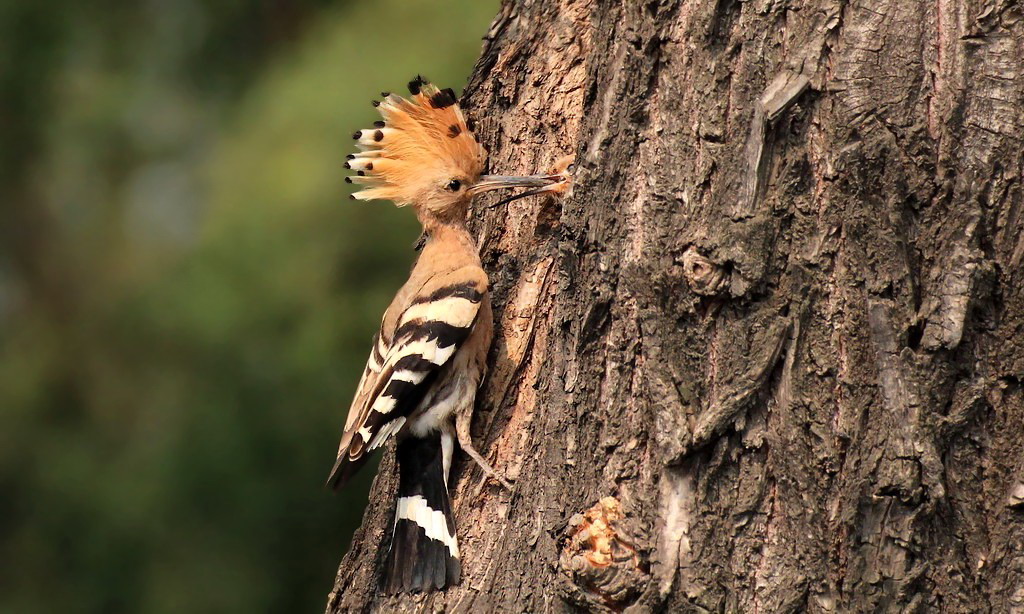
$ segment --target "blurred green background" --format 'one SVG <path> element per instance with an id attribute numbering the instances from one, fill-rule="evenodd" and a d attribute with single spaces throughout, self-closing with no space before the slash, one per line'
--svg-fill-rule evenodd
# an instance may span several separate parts
<path id="1" fill-rule="evenodd" d="M 400 91 L 418 71 L 459 90 L 470 72 L 498 0 L 335 2 L 320 0 L 231 1 L 147 0 L 139 3 L 0 0 L 0 612 L 320 612 L 352 533 L 360 520 L 372 469 L 340 496 L 323 489 L 350 400 L 380 315 L 408 271 L 418 230 L 411 213 L 383 203 L 354 203 L 348 199 L 341 166 L 351 147 L 350 133 L 375 119 L 370 100 L 382 90 Z"/>

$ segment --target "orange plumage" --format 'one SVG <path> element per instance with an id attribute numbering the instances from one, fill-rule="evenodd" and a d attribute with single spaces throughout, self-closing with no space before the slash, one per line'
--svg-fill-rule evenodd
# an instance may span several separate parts
<path id="1" fill-rule="evenodd" d="M 446 190 L 453 180 L 467 187 L 477 182 L 484 167 L 487 152 L 476 139 L 456 101 L 451 89 L 442 90 L 418 78 L 410 83 L 411 101 L 391 93 L 377 106 L 383 118 L 373 129 L 361 130 L 355 135 L 360 152 L 350 157 L 348 167 L 363 172 L 351 181 L 366 186 L 352 196 L 361 200 L 380 199 L 392 200 L 398 207 L 415 203 L 430 207 L 436 200 L 433 196 L 439 191 Z"/>

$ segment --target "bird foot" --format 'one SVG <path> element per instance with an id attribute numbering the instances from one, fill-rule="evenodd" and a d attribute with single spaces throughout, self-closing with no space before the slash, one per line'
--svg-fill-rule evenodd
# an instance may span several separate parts
<path id="1" fill-rule="evenodd" d="M 506 489 L 511 492 L 513 488 L 512 483 L 491 466 L 491 465 L 475 448 L 472 443 L 470 432 L 470 422 L 471 414 L 467 413 L 456 418 L 456 433 L 459 445 L 474 461 L 484 474 L 484 477 L 479 484 L 476 490 L 477 494 L 482 490 L 484 482 L 489 478 L 493 479 L 499 483 Z"/>

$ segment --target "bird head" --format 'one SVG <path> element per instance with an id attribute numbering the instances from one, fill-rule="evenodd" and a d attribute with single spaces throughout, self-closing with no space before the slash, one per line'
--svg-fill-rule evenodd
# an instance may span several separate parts
<path id="1" fill-rule="evenodd" d="M 355 177 L 346 177 L 346 182 L 359 184 L 362 189 L 352 194 L 352 198 L 362 200 L 381 199 L 393 201 L 398 206 L 413 205 L 422 219 L 453 220 L 464 218 L 471 196 L 492 190 L 521 187 L 531 189 L 513 198 L 539 193 L 563 180 L 557 175 L 508 176 L 482 175 L 487 153 L 477 140 L 472 129 L 462 112 L 451 89 L 440 89 L 418 77 L 409 83 L 410 99 L 384 92 L 382 101 L 374 103 L 383 117 L 370 129 L 357 131 L 353 136 L 360 151 L 349 156 L 345 166 L 357 172 Z"/>

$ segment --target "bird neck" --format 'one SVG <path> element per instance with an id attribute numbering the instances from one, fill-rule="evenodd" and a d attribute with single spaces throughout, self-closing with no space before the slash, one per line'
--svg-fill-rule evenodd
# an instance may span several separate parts
<path id="1" fill-rule="evenodd" d="M 424 225 L 424 229 L 428 245 L 435 247 L 439 245 L 446 245 L 450 246 L 459 245 L 475 253 L 476 251 L 476 246 L 471 234 L 470 234 L 464 221 L 459 223 L 435 224 L 430 226 Z"/>
<path id="2" fill-rule="evenodd" d="M 424 229 L 429 234 L 433 234 L 439 229 L 446 227 L 466 228 L 466 220 L 468 209 L 468 203 L 446 207 L 441 210 L 433 210 L 427 207 L 415 206 L 417 217 Z"/>

